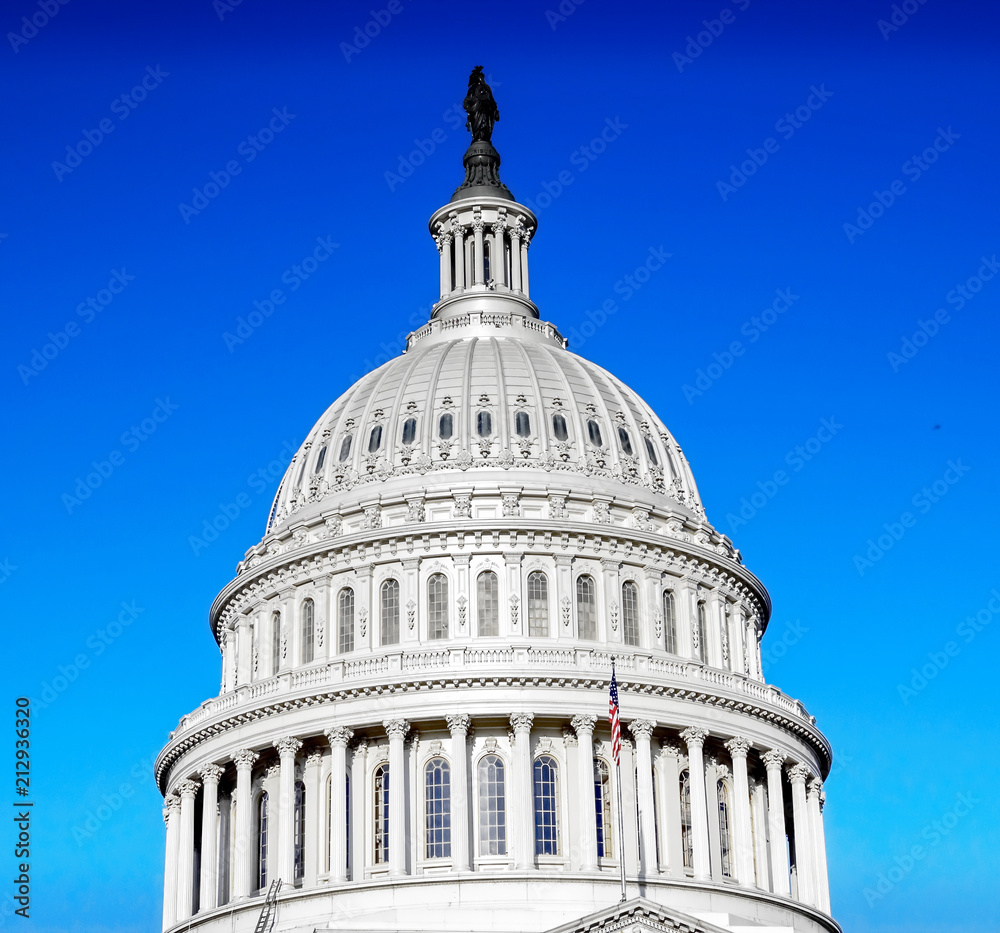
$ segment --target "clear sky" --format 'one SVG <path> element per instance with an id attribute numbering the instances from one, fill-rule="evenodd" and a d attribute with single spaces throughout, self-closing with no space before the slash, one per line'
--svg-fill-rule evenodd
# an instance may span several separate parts
<path id="1" fill-rule="evenodd" d="M 6 616 L 5 697 L 36 697 L 32 784 L 35 807 L 33 920 L 0 920 L 7 929 L 142 932 L 159 928 L 164 831 L 149 765 L 181 715 L 218 691 L 220 662 L 206 622 L 209 603 L 262 532 L 281 466 L 328 404 L 423 320 L 436 294 L 438 261 L 425 221 L 458 185 L 467 137 L 457 113 L 471 66 L 484 64 L 502 114 L 494 135 L 513 194 L 537 207 L 541 226 L 532 246 L 532 296 L 579 350 L 632 385 L 666 421 L 690 458 L 711 522 L 731 536 L 771 592 L 775 610 L 764 644 L 768 678 L 807 704 L 836 749 L 825 812 L 834 914 L 848 931 L 931 933 L 996 930 L 997 812 L 988 788 L 997 770 L 996 669 L 1000 575 L 992 535 L 997 509 L 998 17 L 994 3 L 957 0 L 821 2 L 746 0 L 626 4 L 597 0 L 478 4 L 405 0 L 365 48 L 348 46 L 384 1 L 106 3 L 70 0 L 47 23 L 42 2 L 10 0 L 0 13 L 4 132 L 0 134 L 3 482 L 8 494 L 0 556 L 0 595 Z M 339 244 L 306 280 L 293 272 L 321 238 Z M 232 523 L 206 547 L 191 540 L 226 510 Z M 627 283 L 654 250 L 671 254 L 659 270 Z M 236 330 L 278 288 L 284 302 Z M 5 834 L 2 878 L 14 870 Z M 76 489 L 99 469 L 86 499 Z"/>

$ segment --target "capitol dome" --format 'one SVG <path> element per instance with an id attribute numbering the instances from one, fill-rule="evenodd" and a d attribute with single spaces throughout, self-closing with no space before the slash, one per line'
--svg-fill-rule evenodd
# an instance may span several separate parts
<path id="1" fill-rule="evenodd" d="M 528 256 L 538 219 L 503 185 L 490 137 L 495 106 L 482 76 L 474 71 L 466 104 L 475 140 L 464 157 L 466 180 L 429 221 L 438 254 L 439 295 L 428 323 L 408 336 L 406 352 L 363 377 L 326 410 L 295 455 L 277 490 L 265 529 L 213 603 L 208 618 L 220 650 L 221 692 L 181 719 L 155 764 L 166 819 L 163 930 L 205 931 L 498 931 L 669 930 L 840 933 L 830 911 L 822 812 L 832 750 L 804 705 L 764 681 L 759 646 L 770 615 L 769 595 L 730 542 L 708 522 L 689 465 L 672 435 L 648 405 L 616 377 L 573 353 L 530 298 Z M 612 670 L 617 672 L 623 732 L 607 718 Z"/>

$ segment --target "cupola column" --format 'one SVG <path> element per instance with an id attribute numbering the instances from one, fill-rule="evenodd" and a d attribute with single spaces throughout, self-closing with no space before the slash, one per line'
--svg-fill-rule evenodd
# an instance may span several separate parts
<path id="1" fill-rule="evenodd" d="M 506 229 L 506 211 L 501 207 L 498 221 L 493 224 L 492 231 L 490 277 L 496 285 L 510 286 L 506 279 L 504 234 Z"/>
<path id="2" fill-rule="evenodd" d="M 180 836 L 177 865 L 177 906 L 176 921 L 180 922 L 189 918 L 193 912 L 194 848 L 194 818 L 195 798 L 199 785 L 197 781 L 189 779 L 181 782 L 177 788 L 180 795 Z"/>
<path id="3" fill-rule="evenodd" d="M 638 798 L 639 816 L 640 855 L 643 874 L 648 878 L 658 873 L 658 861 L 656 849 L 656 833 L 653 776 L 650 743 L 655 723 L 647 720 L 634 720 L 629 723 L 629 728 L 636 741 L 637 794 Z"/>
<path id="4" fill-rule="evenodd" d="M 389 860 L 390 876 L 401 876 L 406 874 L 406 800 L 405 796 L 406 782 L 404 773 L 405 767 L 404 739 L 411 726 L 405 719 L 396 719 L 383 722 L 389 741 Z"/>
<path id="5" fill-rule="evenodd" d="M 465 261 L 465 251 L 464 230 L 452 215 L 453 248 L 453 259 L 455 279 L 454 284 L 454 291 L 464 290 L 466 284 Z"/>
<path id="6" fill-rule="evenodd" d="M 790 896 L 789 871 L 787 853 L 781 768 L 786 756 L 776 748 L 761 755 L 767 770 L 768 816 L 770 847 L 770 861 L 772 872 L 772 889 L 774 893 L 786 896 Z"/>
<path id="7" fill-rule="evenodd" d="M 709 880 L 711 876 L 707 810 L 706 774 L 703 753 L 703 748 L 707 732 L 702 729 L 691 727 L 680 733 L 687 746 L 689 762 L 689 775 L 691 806 L 693 871 L 695 880 Z"/>
<path id="8" fill-rule="evenodd" d="M 787 768 L 792 794 L 794 839 L 794 850 L 798 884 L 798 899 L 813 906 L 817 906 L 814 855 L 809 824 L 810 820 L 807 807 L 806 782 L 811 776 L 807 766 L 801 763 Z"/>
<path id="9" fill-rule="evenodd" d="M 217 905 L 218 889 L 218 847 L 219 833 L 218 788 L 223 769 L 217 765 L 209 764 L 198 770 L 204 787 L 203 800 L 201 846 L 201 863 L 199 897 L 199 909 L 203 911 L 214 909 Z"/>
<path id="10" fill-rule="evenodd" d="M 737 880 L 744 886 L 753 886 L 754 880 L 752 826 L 747 768 L 747 755 L 751 746 L 749 741 L 745 738 L 737 736 L 725 743 L 732 759 L 734 808 L 735 864 Z"/>
<path id="11" fill-rule="evenodd" d="M 525 298 L 530 298 L 528 267 L 528 250 L 531 234 L 530 230 L 525 230 L 521 239 L 520 259 L 521 271 L 521 290 Z"/>
<path id="12" fill-rule="evenodd" d="M 520 228 L 517 224 L 509 229 L 511 266 L 511 280 L 510 287 L 515 292 L 520 292 L 522 289 L 521 278 L 521 261 Z"/>
<path id="13" fill-rule="evenodd" d="M 508 811 L 514 819 L 513 833 L 515 869 L 530 869 L 534 867 L 534 805 L 532 789 L 532 763 L 530 743 L 530 734 L 534 716 L 530 713 L 515 713 L 510 716 L 510 722 L 514 735 L 513 764 L 513 800 Z"/>
<path id="14" fill-rule="evenodd" d="M 248 685 L 253 679 L 252 663 L 253 635 L 253 627 L 251 618 L 247 615 L 241 615 L 238 620 L 237 639 L 237 659 L 235 685 Z"/>
<path id="15" fill-rule="evenodd" d="M 447 232 L 443 232 L 438 236 L 437 241 L 438 250 L 440 255 L 440 297 L 443 298 L 450 294 L 452 290 L 451 273 L 451 234 Z"/>
<path id="16" fill-rule="evenodd" d="M 335 884 L 347 881 L 347 785 L 346 748 L 353 735 L 353 731 L 342 725 L 330 729 L 325 733 L 331 747 L 331 773 L 330 865 L 330 881 Z"/>
<path id="17" fill-rule="evenodd" d="M 473 229 L 474 233 L 474 247 L 473 284 L 480 285 L 484 283 L 484 247 L 483 222 L 480 210 L 477 207 L 474 211 Z"/>
<path id="18" fill-rule="evenodd" d="M 825 795 L 821 782 L 817 777 L 808 783 L 808 803 L 811 821 L 811 835 L 813 847 L 817 886 L 817 906 L 829 915 L 831 908 L 830 901 L 828 871 L 822 810 L 824 805 Z"/>
<path id="19" fill-rule="evenodd" d="M 294 818 L 295 778 L 295 756 L 302 746 L 302 742 L 294 737 L 287 736 L 274 742 L 274 747 L 279 753 L 280 768 L 278 786 L 278 856 L 276 870 L 276 877 L 289 886 L 294 885 Z"/>
<path id="20" fill-rule="evenodd" d="M 469 839 L 469 802 L 467 796 L 468 768 L 467 738 L 471 722 L 470 716 L 464 714 L 447 715 L 447 722 L 451 735 L 451 826 L 452 866 L 454 871 L 468 871 L 470 866 Z"/>
<path id="21" fill-rule="evenodd" d="M 595 797 L 594 746 L 593 734 L 597 719 L 595 715 L 581 715 L 574 716 L 570 723 L 576 733 L 578 742 L 577 762 L 578 788 L 577 792 L 578 802 L 577 822 L 580 841 L 580 869 L 584 871 L 592 871 L 598 868 Z M 604 833 L 610 833 L 614 831 L 612 826 L 604 826 Z"/>
<path id="22" fill-rule="evenodd" d="M 175 795 L 169 794 L 165 796 L 163 812 L 166 828 L 166 846 L 163 905 L 163 930 L 175 925 L 177 912 L 177 891 L 179 844 L 180 840 L 180 799 Z"/>
<path id="23" fill-rule="evenodd" d="M 259 756 L 251 750 L 246 748 L 238 750 L 234 756 L 237 772 L 236 797 L 234 899 L 247 898 L 251 893 L 253 854 L 254 848 L 252 843 L 253 819 L 251 800 L 252 780 L 252 768 Z"/>
<path id="24" fill-rule="evenodd" d="M 222 693 L 234 691 L 236 684 L 236 631 L 232 628 L 228 628 L 223 631 L 223 678 Z"/>

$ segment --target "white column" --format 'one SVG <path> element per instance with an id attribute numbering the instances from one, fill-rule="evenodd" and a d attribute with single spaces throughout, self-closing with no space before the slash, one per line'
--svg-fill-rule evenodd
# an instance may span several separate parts
<path id="1" fill-rule="evenodd" d="M 515 226 L 511 228 L 509 233 L 511 254 L 511 272 L 512 280 L 510 284 L 513 291 L 517 292 L 521 291 L 521 259 L 520 236 L 520 228 Z"/>
<path id="2" fill-rule="evenodd" d="M 580 840 L 580 869 L 584 871 L 595 871 L 598 867 L 596 821 L 596 808 L 593 734 L 597 719 L 595 715 L 579 714 L 571 720 L 572 729 L 576 732 L 578 742 L 577 763 L 577 775 L 578 779 L 576 819 L 579 825 L 577 829 Z M 604 826 L 604 833 L 614 833 L 614 826 Z"/>
<path id="3" fill-rule="evenodd" d="M 637 816 L 637 796 L 635 780 L 635 756 L 634 743 L 629 739 L 623 737 L 621 744 L 621 769 L 615 769 L 621 780 L 624 831 L 623 850 L 627 876 L 637 876 L 640 868 Z M 615 790 L 617 803 L 617 786 Z"/>
<path id="4" fill-rule="evenodd" d="M 322 845 L 321 818 L 323 807 L 320 774 L 322 766 L 322 754 L 318 749 L 307 755 L 304 771 L 305 799 L 305 827 L 304 850 L 302 855 L 304 859 L 303 888 L 315 887 L 322 860 Z"/>
<path id="5" fill-rule="evenodd" d="M 491 277 L 496 285 L 507 285 L 504 256 L 504 232 L 506 228 L 506 224 L 502 219 L 493 225 L 492 230 L 491 257 Z"/>
<path id="6" fill-rule="evenodd" d="M 629 723 L 629 728 L 636 741 L 637 792 L 638 796 L 640 852 L 642 871 L 647 878 L 658 873 L 658 862 L 656 848 L 656 829 L 652 763 L 650 742 L 655 723 L 647 720 L 634 720 Z"/>
<path id="7" fill-rule="evenodd" d="M 463 230 L 462 227 L 456 224 L 453 228 L 453 250 L 455 279 L 454 286 L 455 290 L 460 290 L 464 289 L 466 283 L 465 262 L 465 250 Z"/>
<path id="8" fill-rule="evenodd" d="M 799 900 L 817 907 L 815 868 L 813 858 L 813 848 L 810 829 L 810 820 L 806 795 L 806 781 L 813 776 L 805 764 L 799 763 L 788 768 L 787 773 L 791 784 L 793 811 L 794 846 L 798 883 Z"/>
<path id="9" fill-rule="evenodd" d="M 223 769 L 217 765 L 209 764 L 198 770 L 204 786 L 201 843 L 201 860 L 199 909 L 203 911 L 210 910 L 217 906 L 218 892 L 218 849 L 219 833 L 218 788 Z"/>
<path id="10" fill-rule="evenodd" d="M 361 738 L 355 746 L 351 758 L 351 799 L 349 807 L 348 820 L 350 824 L 350 854 L 349 873 L 351 880 L 362 880 L 365 876 L 365 870 L 369 833 L 366 815 L 371 787 L 367 782 L 367 763 L 368 743 L 367 739 Z"/>
<path id="11" fill-rule="evenodd" d="M 816 906 L 829 915 L 831 911 L 828 872 L 822 811 L 824 804 L 825 795 L 821 782 L 817 777 L 808 783 L 808 800 L 814 864 L 816 869 L 817 897 Z"/>
<path id="12" fill-rule="evenodd" d="M 679 768 L 680 747 L 669 741 L 661 740 L 661 752 L 659 758 L 662 803 L 660 833 L 660 858 L 661 870 L 677 877 L 683 877 L 684 873 L 680 818 Z"/>
<path id="13" fill-rule="evenodd" d="M 252 623 L 249 616 L 241 615 L 238 620 L 237 627 L 237 660 L 234 684 L 239 685 L 249 684 L 253 680 L 252 661 L 253 633 Z"/>
<path id="14" fill-rule="evenodd" d="M 273 742 L 273 746 L 279 753 L 280 771 L 278 791 L 278 830 L 277 837 L 278 845 L 276 869 L 276 876 L 285 885 L 294 885 L 294 836 L 295 758 L 302 745 L 301 741 L 291 736 L 287 736 Z"/>
<path id="15" fill-rule="evenodd" d="M 268 841 L 264 874 L 268 885 L 275 880 L 291 886 L 291 880 L 286 881 L 281 872 L 282 865 L 281 840 L 281 763 L 271 765 L 266 769 L 262 785 L 267 794 L 267 829 Z M 254 882 L 258 880 L 255 875 Z"/>
<path id="16" fill-rule="evenodd" d="M 188 919 L 193 913 L 194 848 L 194 820 L 195 798 L 199 785 L 197 781 L 189 779 L 181 782 L 177 787 L 180 797 L 180 837 L 178 850 L 177 911 L 176 918 L 178 922 Z"/>
<path id="17" fill-rule="evenodd" d="M 530 733 L 533 721 L 533 713 L 515 713 L 510 716 L 510 723 L 515 735 L 513 755 L 513 796 L 507 811 L 512 818 L 515 869 L 530 869 L 534 867 L 535 840 L 534 835 L 534 805 L 532 789 L 532 764 L 530 744 Z"/>
<path id="18" fill-rule="evenodd" d="M 711 875 L 704 759 L 703 754 L 704 741 L 708 734 L 706 730 L 690 727 L 681 732 L 681 738 L 686 742 L 688 753 L 691 806 L 693 866 L 695 880 L 709 880 Z"/>
<path id="19" fill-rule="evenodd" d="M 745 886 L 752 886 L 754 881 L 752 824 L 750 810 L 749 787 L 747 769 L 747 754 L 752 744 L 745 737 L 736 736 L 724 744 L 731 754 L 733 777 L 733 827 L 735 858 L 735 872 L 737 880 Z"/>
<path id="20" fill-rule="evenodd" d="M 177 895 L 178 861 L 180 834 L 180 799 L 175 795 L 169 794 L 164 797 L 163 815 L 166 825 L 166 836 L 163 903 L 163 929 L 165 930 L 175 924 L 177 916 Z"/>
<path id="21" fill-rule="evenodd" d="M 474 285 L 480 285 L 484 283 L 484 247 L 483 224 L 480 212 L 476 209 L 473 224 L 475 252 L 473 273 L 474 277 L 473 282 Z"/>
<path id="22" fill-rule="evenodd" d="M 235 688 L 236 654 L 236 640 L 235 631 L 231 628 L 225 628 L 222 633 L 222 676 L 221 693 L 231 692 Z"/>
<path id="23" fill-rule="evenodd" d="M 450 233 L 442 233 L 435 237 L 436 244 L 440 255 L 440 297 L 445 298 L 451 291 L 451 237 Z"/>
<path id="24" fill-rule="evenodd" d="M 752 781 L 750 785 L 751 795 L 751 810 L 754 828 L 754 848 L 756 876 L 755 881 L 756 886 L 762 890 L 771 890 L 767 843 L 767 812 L 766 808 L 764 782 Z"/>
<path id="25" fill-rule="evenodd" d="M 770 843 L 770 858 L 773 893 L 790 896 L 789 877 L 781 770 L 786 755 L 776 749 L 772 749 L 761 756 L 767 771 L 768 811 L 768 819 Z"/>
<path id="26" fill-rule="evenodd" d="M 347 879 L 347 791 L 346 748 L 353 735 L 352 729 L 342 726 L 337 726 L 326 731 L 326 735 L 331 747 L 331 767 L 330 874 L 330 883 L 344 883 Z"/>
<path id="27" fill-rule="evenodd" d="M 468 768 L 467 738 L 472 719 L 466 714 L 454 714 L 446 717 L 451 736 L 451 837 L 452 867 L 453 871 L 467 871 L 470 867 L 469 829 Z"/>
<path id="28" fill-rule="evenodd" d="M 529 287 L 528 262 L 528 249 L 530 241 L 531 232 L 526 230 L 523 234 L 521 241 L 521 289 L 525 298 L 530 298 Z"/>
<path id="29" fill-rule="evenodd" d="M 383 724 L 389 740 L 389 863 L 391 876 L 401 876 L 406 874 L 406 793 L 404 739 L 411 725 L 404 719 L 385 720 Z"/>
<path id="30" fill-rule="evenodd" d="M 237 771 L 235 829 L 235 865 L 233 899 L 246 898 L 251 894 L 253 859 L 253 825 L 251 799 L 252 767 L 258 758 L 258 754 L 248 749 L 241 749 L 233 756 Z"/>

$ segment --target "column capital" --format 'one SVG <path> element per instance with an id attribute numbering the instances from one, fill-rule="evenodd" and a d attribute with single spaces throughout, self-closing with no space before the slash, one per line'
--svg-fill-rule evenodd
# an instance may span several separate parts
<path id="1" fill-rule="evenodd" d="M 630 731 L 637 739 L 642 738 L 648 741 L 651 737 L 655 726 L 655 722 L 647 720 L 637 719 L 629 722 L 628 727 Z"/>
<path id="2" fill-rule="evenodd" d="M 191 779 L 187 779 L 180 782 L 175 788 L 182 800 L 186 799 L 193 799 L 201 785 L 197 780 Z"/>
<path id="3" fill-rule="evenodd" d="M 266 770 L 266 776 L 269 780 L 274 781 L 279 780 L 281 769 L 280 764 L 271 764 Z"/>
<path id="4" fill-rule="evenodd" d="M 238 770 L 244 771 L 248 771 L 252 769 L 253 765 L 258 759 L 259 755 L 251 749 L 243 748 L 237 751 L 233 756 L 233 760 Z"/>
<path id="5" fill-rule="evenodd" d="M 325 735 L 331 747 L 341 747 L 345 748 L 355 734 L 351 729 L 345 726 L 335 726 L 325 731 Z"/>
<path id="6" fill-rule="evenodd" d="M 214 764 L 206 764 L 197 770 L 202 779 L 202 782 L 206 785 L 210 783 L 218 784 L 224 770 L 221 766 Z"/>
<path id="7" fill-rule="evenodd" d="M 293 736 L 286 736 L 273 741 L 273 746 L 279 753 L 282 758 L 289 755 L 294 757 L 302 747 L 303 743 L 298 739 Z"/>
<path id="8" fill-rule="evenodd" d="M 793 784 L 802 784 L 804 787 L 808 778 L 812 777 L 811 771 L 806 764 L 799 763 L 787 767 L 786 770 L 789 780 Z"/>
<path id="9" fill-rule="evenodd" d="M 458 737 L 467 735 L 471 725 L 471 717 L 467 714 L 453 714 L 446 716 L 446 721 L 449 729 L 453 737 Z"/>
<path id="10" fill-rule="evenodd" d="M 777 749 L 772 749 L 761 754 L 761 758 L 768 770 L 776 769 L 780 770 L 781 766 L 786 761 L 786 755 L 781 751 Z"/>
<path id="11" fill-rule="evenodd" d="M 821 804 L 825 797 L 825 793 L 823 789 L 823 782 L 818 778 L 813 777 L 807 784 L 807 792 L 809 796 L 819 796 Z"/>
<path id="12" fill-rule="evenodd" d="M 516 735 L 529 733 L 533 724 L 534 715 L 530 713 L 515 713 L 510 715 L 510 724 L 513 730 Z"/>
<path id="13" fill-rule="evenodd" d="M 745 758 L 753 744 L 743 736 L 736 736 L 726 742 L 725 746 L 733 758 Z"/>
<path id="14" fill-rule="evenodd" d="M 564 724 L 561 728 L 561 732 L 563 737 L 564 743 L 569 747 L 576 747 L 578 744 L 578 736 L 571 726 Z"/>
<path id="15" fill-rule="evenodd" d="M 316 767 L 321 765 L 322 763 L 323 754 L 321 750 L 315 749 L 307 755 L 305 763 L 307 767 Z"/>
<path id="16" fill-rule="evenodd" d="M 581 733 L 592 734 L 595 728 L 597 720 L 597 716 L 592 714 L 578 714 L 572 718 L 570 723 L 578 738 L 582 738 Z"/>
<path id="17" fill-rule="evenodd" d="M 393 719 L 383 721 L 383 726 L 387 735 L 391 739 L 403 739 L 410 729 L 410 723 L 404 719 Z"/>
<path id="18" fill-rule="evenodd" d="M 695 727 L 689 727 L 681 732 L 680 736 L 687 745 L 689 749 L 693 746 L 702 747 L 708 735 L 707 730 Z"/>
<path id="19" fill-rule="evenodd" d="M 676 758 L 679 758 L 682 754 L 680 746 L 668 739 L 662 739 L 660 742 L 660 746 L 662 754 Z"/>
<path id="20" fill-rule="evenodd" d="M 171 813 L 179 811 L 180 803 L 180 798 L 171 793 L 164 796 L 163 817 L 165 822 L 169 820 Z"/>

